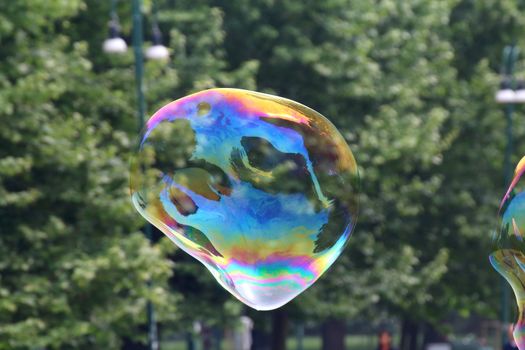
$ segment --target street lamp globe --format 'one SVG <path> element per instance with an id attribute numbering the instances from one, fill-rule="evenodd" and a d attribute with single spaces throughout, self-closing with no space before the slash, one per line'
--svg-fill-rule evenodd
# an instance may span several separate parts
<path id="1" fill-rule="evenodd" d="M 118 18 L 116 14 L 112 14 L 112 18 L 109 24 L 109 38 L 106 39 L 103 44 L 103 51 L 109 54 L 121 54 L 127 52 L 127 45 L 123 38 L 120 37 L 119 32 L 119 25 Z"/>
<path id="2" fill-rule="evenodd" d="M 161 44 L 157 44 L 148 48 L 145 53 L 146 58 L 153 60 L 167 60 L 169 57 L 169 52 L 167 47 Z"/>
<path id="3" fill-rule="evenodd" d="M 495 99 L 497 103 L 505 104 L 514 103 L 515 103 L 516 95 L 515 91 L 511 89 L 510 84 L 511 83 L 507 81 L 503 81 L 501 84 L 500 88 L 497 92 L 495 96 Z"/>
<path id="4" fill-rule="evenodd" d="M 104 41 L 103 46 L 103 51 L 109 54 L 118 54 L 125 53 L 127 50 L 127 45 L 125 41 L 120 37 L 116 37 L 112 38 L 109 38 Z"/>
<path id="5" fill-rule="evenodd" d="M 169 58 L 169 51 L 167 47 L 162 44 L 162 34 L 159 27 L 158 22 L 157 24 L 156 13 L 153 20 L 152 31 L 152 41 L 153 45 L 146 50 L 145 54 L 146 58 L 153 60 L 159 60 L 164 61 Z"/>
<path id="6" fill-rule="evenodd" d="M 516 103 L 525 103 L 525 81 L 522 80 L 517 83 L 517 87 L 515 93 L 515 99 Z"/>

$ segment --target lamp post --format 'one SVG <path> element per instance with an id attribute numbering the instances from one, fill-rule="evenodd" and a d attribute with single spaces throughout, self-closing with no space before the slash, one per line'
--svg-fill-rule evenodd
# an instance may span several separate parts
<path id="1" fill-rule="evenodd" d="M 144 69 L 144 60 L 142 48 L 143 44 L 143 36 L 142 13 L 141 0 L 133 0 L 133 46 L 135 66 L 136 93 L 137 95 L 137 109 L 139 124 L 139 130 L 142 130 L 144 124 L 145 108 L 144 85 L 143 81 Z M 148 346 L 150 350 L 158 350 L 159 346 L 158 337 L 154 308 L 152 302 L 148 298 L 147 307 L 148 335 Z M 149 223 L 144 228 L 146 237 L 151 241 L 152 239 L 152 229 Z M 151 281 L 148 281 L 148 286 L 151 286 Z"/>
<path id="2" fill-rule="evenodd" d="M 519 48 L 514 45 L 504 47 L 503 54 L 503 59 L 501 72 L 502 80 L 500 87 L 495 96 L 496 102 L 504 105 L 506 124 L 506 135 L 507 143 L 504 158 L 504 176 L 505 186 L 509 183 L 512 177 L 512 167 L 511 158 L 513 150 L 513 115 L 515 104 L 520 103 L 525 103 L 525 87 L 523 81 L 516 83 L 514 76 L 514 68 L 519 56 Z M 502 277 L 501 314 L 501 321 L 506 325 L 509 321 L 509 307 L 510 289 Z M 502 337 L 502 342 L 505 342 L 506 336 L 504 331 Z"/>
<path id="3" fill-rule="evenodd" d="M 139 133 L 144 126 L 144 118 L 146 111 L 146 102 L 144 96 L 144 56 L 142 51 L 142 47 L 144 43 L 142 21 L 142 0 L 133 0 L 133 52 L 135 59 L 135 82 L 137 101 L 137 114 Z M 119 54 L 127 51 L 127 43 L 120 37 L 119 30 L 120 28 L 117 13 L 117 0 L 111 0 L 111 20 L 109 24 L 109 38 L 104 41 L 103 48 L 104 52 L 111 54 Z M 148 327 L 148 350 L 159 350 L 159 345 L 157 323 L 155 319 L 155 310 L 149 298 L 146 307 Z M 159 38 L 154 44 L 163 48 L 165 52 L 155 55 L 146 55 L 151 59 L 167 59 L 168 55 L 168 49 L 160 44 L 160 31 L 155 17 L 154 37 Z M 152 242 L 152 229 L 149 223 L 144 228 L 144 232 L 149 241 Z M 152 286 L 150 279 L 147 283 L 148 288 Z"/>

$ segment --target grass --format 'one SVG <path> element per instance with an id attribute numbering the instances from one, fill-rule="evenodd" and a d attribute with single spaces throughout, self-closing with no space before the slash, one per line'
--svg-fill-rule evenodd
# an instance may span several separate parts
<path id="1" fill-rule="evenodd" d="M 374 350 L 374 345 L 375 337 L 365 336 L 346 336 L 346 350 Z M 303 340 L 303 350 L 321 350 L 321 338 L 313 336 L 305 336 Z M 161 345 L 161 349 L 166 350 L 187 350 L 186 345 L 184 341 L 164 341 Z M 287 350 L 297 350 L 297 338 L 287 338 Z M 222 342 L 221 350 L 233 350 L 233 347 L 231 343 L 227 341 Z M 197 340 L 195 350 L 202 350 L 202 347 Z"/>

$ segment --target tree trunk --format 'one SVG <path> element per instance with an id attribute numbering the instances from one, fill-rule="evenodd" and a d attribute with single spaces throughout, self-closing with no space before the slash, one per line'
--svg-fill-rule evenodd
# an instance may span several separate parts
<path id="1" fill-rule="evenodd" d="M 279 309 L 272 312 L 272 333 L 271 350 L 286 350 L 286 341 L 287 336 L 288 316 L 286 311 Z"/>
<path id="2" fill-rule="evenodd" d="M 121 349 L 124 350 L 148 350 L 148 346 L 145 344 L 131 340 L 130 338 L 124 338 L 122 344 Z"/>
<path id="3" fill-rule="evenodd" d="M 254 326 L 252 330 L 252 339 L 253 341 L 251 350 L 265 350 L 270 349 L 270 343 L 272 336 L 268 333 L 268 329 L 264 326 L 267 325 L 266 321 L 267 317 L 273 317 L 272 313 L 265 313 L 260 315 L 259 319 L 254 321 Z"/>
<path id="4" fill-rule="evenodd" d="M 346 324 L 345 320 L 337 319 L 328 319 L 323 323 L 322 328 L 322 350 L 344 350 L 345 348 Z"/>
<path id="5" fill-rule="evenodd" d="M 122 343 L 121 350 L 148 350 L 148 345 L 132 339 L 127 337 L 122 338 Z M 147 325 L 141 325 L 135 329 L 135 332 L 143 334 L 147 334 Z"/>
<path id="6" fill-rule="evenodd" d="M 192 333 L 191 332 L 187 332 L 186 335 L 186 346 L 187 350 L 194 350 L 195 348 L 195 344 Z"/>
<path id="7" fill-rule="evenodd" d="M 425 324 L 424 339 L 423 344 L 425 348 L 425 346 L 431 343 L 445 343 L 447 342 L 447 338 L 442 334 L 438 331 L 437 331 L 435 327 L 430 324 Z"/>
<path id="8" fill-rule="evenodd" d="M 401 339 L 400 350 L 419 350 L 418 345 L 419 325 L 415 322 L 409 319 L 404 319 L 402 323 Z"/>
<path id="9" fill-rule="evenodd" d="M 296 350 L 304 350 L 304 335 L 305 331 L 304 326 L 301 322 L 297 325 L 296 332 L 296 337 L 297 345 Z"/>

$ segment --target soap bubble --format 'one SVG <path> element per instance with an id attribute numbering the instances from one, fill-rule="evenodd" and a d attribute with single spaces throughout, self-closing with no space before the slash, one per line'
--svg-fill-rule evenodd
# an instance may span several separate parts
<path id="1" fill-rule="evenodd" d="M 148 122 L 142 134 L 139 149 L 132 162 L 131 189 L 133 204 L 140 213 L 181 248 L 204 264 L 222 286 L 247 305 L 259 310 L 271 310 L 284 305 L 314 283 L 340 255 L 355 225 L 358 205 L 358 181 L 357 166 L 352 153 L 341 135 L 328 120 L 313 110 L 296 102 L 267 94 L 235 89 L 213 89 L 200 92 L 175 101 L 158 110 Z"/>
<path id="2" fill-rule="evenodd" d="M 516 168 L 514 176 L 511 183 L 500 204 L 500 227 L 494 236 L 494 251 L 490 257 L 490 261 L 494 268 L 509 282 L 514 292 L 517 301 L 519 317 L 513 332 L 516 343 L 520 350 L 525 350 L 525 256 L 525 244 L 524 240 L 525 228 L 525 178 L 521 180 L 522 175 L 525 171 L 525 157 L 523 157 Z"/>

